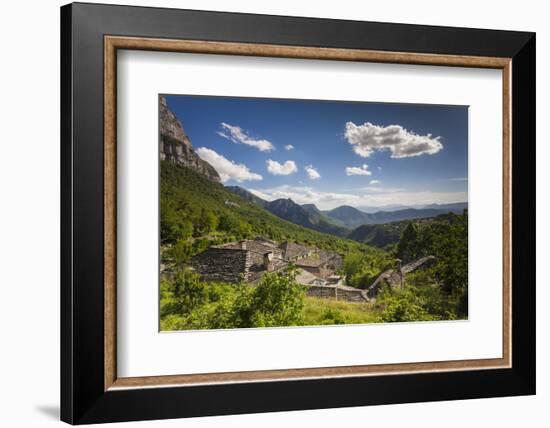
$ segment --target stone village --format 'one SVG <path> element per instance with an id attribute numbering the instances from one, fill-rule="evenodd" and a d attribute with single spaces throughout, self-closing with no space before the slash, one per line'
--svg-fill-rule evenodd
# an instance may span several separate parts
<path id="1" fill-rule="evenodd" d="M 266 272 L 282 272 L 292 264 L 297 268 L 296 282 L 305 286 L 307 295 L 320 298 L 332 298 L 355 302 L 366 302 L 376 297 L 378 291 L 384 282 L 393 287 L 398 287 L 401 282 L 401 276 L 431 262 L 434 257 L 428 257 L 418 260 L 413 264 L 402 266 L 401 271 L 389 270 L 381 274 L 379 278 L 367 289 L 363 290 L 345 285 L 345 277 L 339 274 L 343 263 L 342 256 L 336 253 L 287 241 L 280 243 L 261 237 L 252 239 L 212 246 L 205 251 L 193 257 L 190 262 L 190 266 L 198 273 L 203 281 L 235 283 L 242 281 L 253 285 L 259 281 Z"/>

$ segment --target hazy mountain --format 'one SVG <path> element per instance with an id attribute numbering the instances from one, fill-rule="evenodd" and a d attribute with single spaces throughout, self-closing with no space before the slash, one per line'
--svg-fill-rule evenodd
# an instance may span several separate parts
<path id="1" fill-rule="evenodd" d="M 414 206 L 410 206 L 398 204 L 389 204 L 391 205 L 377 206 L 363 206 L 357 207 L 357 209 L 366 213 L 373 213 L 381 211 L 385 211 L 389 212 L 394 211 L 411 208 L 414 208 Z"/>
<path id="2" fill-rule="evenodd" d="M 321 211 L 319 210 L 315 204 L 303 204 L 302 207 L 311 214 L 316 215 L 323 215 Z"/>
<path id="3" fill-rule="evenodd" d="M 408 209 L 436 209 L 443 210 L 446 212 L 453 212 L 457 214 L 462 214 L 463 210 L 468 208 L 468 202 L 458 202 L 454 203 L 442 204 L 421 204 L 405 205 L 399 204 L 379 206 L 375 207 L 369 206 L 361 206 L 356 208 L 366 213 L 374 213 L 382 211 L 385 212 L 391 212 L 403 210 Z"/>
<path id="4" fill-rule="evenodd" d="M 353 207 L 344 205 L 333 209 L 328 211 L 325 211 L 322 213 L 331 218 L 335 219 L 339 221 L 344 225 L 348 227 L 353 228 L 370 222 L 370 215 L 357 209 Z"/>
<path id="5" fill-rule="evenodd" d="M 422 208 L 443 210 L 446 212 L 452 212 L 456 214 L 462 214 L 464 209 L 468 209 L 468 203 L 466 202 L 456 202 L 458 203 L 438 204 L 431 204 L 423 206 Z"/>
<path id="6" fill-rule="evenodd" d="M 367 213 L 349 206 L 341 206 L 329 211 L 322 211 L 328 217 L 337 219 L 346 227 L 354 228 L 363 224 L 381 224 L 398 221 L 434 217 L 451 212 L 458 214 L 462 214 L 465 208 L 467 208 L 467 203 L 455 203 L 451 204 L 433 204 L 428 207 L 420 208 L 408 208 L 388 211 L 386 210 Z"/>

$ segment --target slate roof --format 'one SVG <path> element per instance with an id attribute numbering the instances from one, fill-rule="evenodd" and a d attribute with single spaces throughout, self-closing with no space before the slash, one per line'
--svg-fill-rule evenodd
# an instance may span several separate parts
<path id="1" fill-rule="evenodd" d="M 291 260 L 302 257 L 306 257 L 311 251 L 308 247 L 288 241 L 284 241 L 279 247 L 283 252 L 283 258 L 287 260 Z"/>
<path id="2" fill-rule="evenodd" d="M 263 265 L 263 258 L 265 253 L 272 252 L 275 259 L 282 258 L 282 252 L 276 245 L 272 245 L 267 242 L 256 240 L 248 240 L 244 242 L 245 246 L 243 249 L 243 241 L 219 245 L 214 247 L 215 248 L 238 249 L 245 250 L 250 252 L 250 256 L 253 264 Z"/>

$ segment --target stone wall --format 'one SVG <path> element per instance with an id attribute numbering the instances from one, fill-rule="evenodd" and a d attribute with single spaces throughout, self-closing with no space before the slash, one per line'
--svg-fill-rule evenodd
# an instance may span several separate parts
<path id="1" fill-rule="evenodd" d="M 190 264 L 196 271 L 200 273 L 201 279 L 208 282 L 220 282 L 237 283 L 244 279 L 246 280 L 249 273 L 252 262 L 249 251 L 238 249 L 216 248 L 212 247 L 192 258 Z"/>
<path id="2" fill-rule="evenodd" d="M 367 301 L 364 290 L 362 290 L 344 286 L 332 286 L 308 285 L 307 287 L 306 294 L 311 297 L 322 298 L 329 298 L 346 301 L 353 302 L 363 303 Z"/>

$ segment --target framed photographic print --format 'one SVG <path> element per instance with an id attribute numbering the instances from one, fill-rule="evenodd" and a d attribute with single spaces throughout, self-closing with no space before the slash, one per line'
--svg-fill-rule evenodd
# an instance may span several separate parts
<path id="1" fill-rule="evenodd" d="M 62 93 L 62 277 L 61 310 L 62 420 L 75 424 L 535 394 L 535 35 L 531 33 L 86 4 L 76 3 L 61 8 Z"/>

